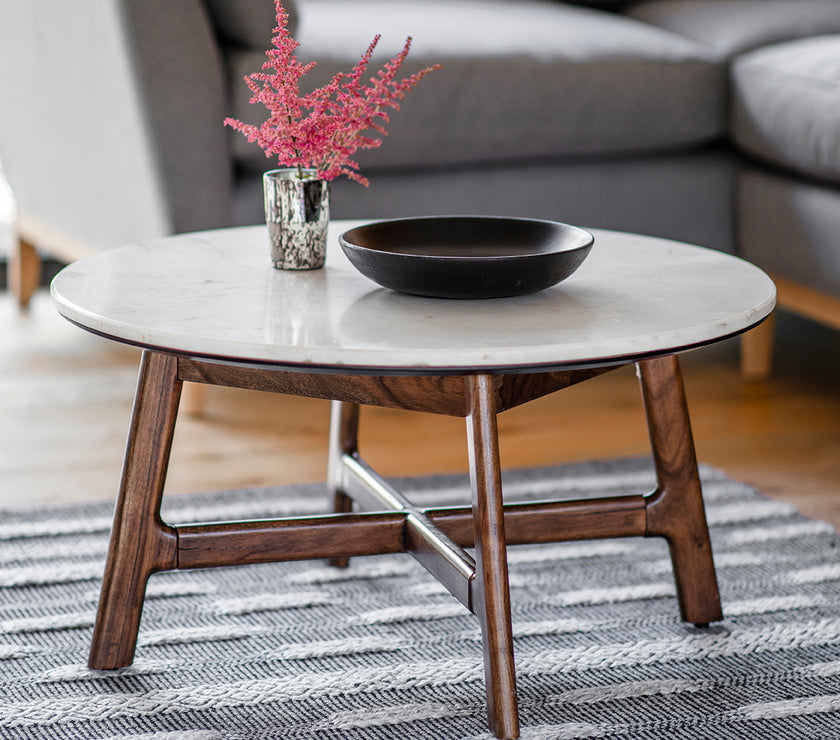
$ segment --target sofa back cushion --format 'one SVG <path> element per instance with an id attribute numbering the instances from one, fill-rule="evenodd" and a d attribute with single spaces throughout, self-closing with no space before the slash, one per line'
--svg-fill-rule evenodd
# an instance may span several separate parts
<path id="1" fill-rule="evenodd" d="M 617 9 L 628 4 L 628 0 L 569 0 L 569 4 L 596 7 L 606 9 Z"/>
<path id="2" fill-rule="evenodd" d="M 304 81 L 313 87 L 324 85 L 336 71 L 351 69 L 376 32 L 383 35 L 374 65 L 378 66 L 400 49 L 407 35 L 413 36 L 413 47 L 404 68 L 407 73 L 435 63 L 444 64 L 405 98 L 401 110 L 393 113 L 388 135 L 380 149 L 359 153 L 363 168 L 432 167 L 655 151 L 693 147 L 723 135 L 725 72 L 714 54 L 704 46 L 613 13 L 556 2 L 493 0 L 299 0 L 298 58 L 319 63 Z M 264 108 L 249 104 L 250 93 L 241 78 L 260 69 L 265 57 L 260 52 L 238 52 L 229 56 L 235 117 L 257 124 L 266 118 Z M 238 160 L 252 169 L 266 169 L 269 164 L 260 150 L 238 135 L 233 143 Z"/>
<path id="3" fill-rule="evenodd" d="M 727 57 L 764 45 L 818 35 L 840 33 L 840 0 L 642 0 L 626 8 L 623 12 L 632 18 L 666 29 L 708 45 Z"/>
<path id="4" fill-rule="evenodd" d="M 274 1 L 270 0 L 204 0 L 204 1 L 219 35 L 227 41 L 247 48 L 258 49 L 267 49 L 270 45 L 276 23 Z M 297 26 L 297 10 L 294 0 L 283 0 L 283 6 L 289 15 L 289 30 L 294 33 Z"/>
<path id="5" fill-rule="evenodd" d="M 737 57 L 732 66 L 732 136 L 741 147 L 757 157 L 813 177 L 840 183 L 840 34 L 793 41 L 755 50 Z"/>

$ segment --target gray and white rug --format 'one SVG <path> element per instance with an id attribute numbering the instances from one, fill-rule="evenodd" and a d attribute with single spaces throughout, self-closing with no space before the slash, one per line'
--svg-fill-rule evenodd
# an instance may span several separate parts
<path id="1" fill-rule="evenodd" d="M 150 581 L 135 665 L 117 672 L 91 672 L 85 666 L 111 518 L 110 503 L 0 512 L 0 738 L 118 738 L 122 740 L 215 740 L 223 738 L 487 739 L 481 650 L 478 623 L 408 556 L 356 559 L 346 571 L 311 562 L 157 574 Z M 510 565 L 520 707 L 525 740 L 588 738 L 840 738 L 840 561 L 837 536 L 829 525 L 800 517 L 791 506 L 768 499 L 706 467 L 702 473 L 726 620 L 704 631 L 680 622 L 666 546 L 661 540 L 626 539 L 511 548 Z M 512 500 L 647 490 L 653 483 L 647 460 L 615 462 L 513 472 L 506 477 L 506 496 Z M 321 485 L 167 498 L 167 519 L 174 522 L 267 517 L 319 509 L 325 498 Z M 470 498 L 464 479 L 448 476 L 397 482 L 418 504 L 464 502 Z"/>

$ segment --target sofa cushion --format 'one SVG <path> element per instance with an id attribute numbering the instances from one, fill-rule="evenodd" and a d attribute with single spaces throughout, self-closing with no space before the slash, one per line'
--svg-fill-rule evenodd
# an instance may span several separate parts
<path id="1" fill-rule="evenodd" d="M 836 0 L 644 0 L 631 6 L 624 11 L 628 16 L 664 28 L 709 45 L 728 57 L 759 46 L 821 34 L 840 33 L 840 2 Z"/>
<path id="2" fill-rule="evenodd" d="M 685 241 L 729 252 L 733 251 L 733 221 L 734 159 L 714 146 L 694 152 L 641 157 L 615 157 L 581 161 L 520 163 L 404 172 L 371 172 L 369 190 L 343 177 L 331 183 L 331 216 L 335 218 L 391 218 L 455 213 L 542 218 L 589 226 L 629 231 Z M 242 177 L 235 201 L 235 224 L 258 223 L 264 221 L 261 177 Z"/>
<path id="3" fill-rule="evenodd" d="M 204 0 L 219 35 L 227 41 L 250 49 L 267 49 L 270 45 L 276 23 L 275 9 L 273 0 Z M 283 0 L 283 6 L 289 15 L 289 30 L 294 33 L 297 26 L 297 12 L 294 0 Z"/>
<path id="4" fill-rule="evenodd" d="M 570 4 L 613 9 L 618 9 L 628 4 L 628 0 L 569 0 Z"/>
<path id="5" fill-rule="evenodd" d="M 777 274 L 816 289 L 840 296 L 840 253 L 836 236 L 840 231 L 840 192 L 836 188 L 812 181 L 803 181 L 759 169 L 747 168 L 738 177 L 736 206 L 737 214 L 739 254 L 773 274 Z"/>
<path id="6" fill-rule="evenodd" d="M 732 67 L 732 136 L 741 147 L 756 156 L 810 175 L 840 181 L 840 34 L 786 43 L 751 52 L 736 59 Z"/>
<path id="7" fill-rule="evenodd" d="M 724 101 L 725 71 L 712 52 L 693 42 L 609 12 L 551 2 L 492 0 L 353 0 L 299 0 L 299 58 L 319 62 L 307 78 L 312 86 L 324 85 L 335 72 L 351 68 L 376 32 L 383 33 L 378 63 L 399 50 L 407 34 L 415 39 L 405 69 L 410 72 L 439 61 L 445 67 L 425 79 L 404 101 L 402 110 L 394 115 L 382 148 L 360 153 L 359 160 L 365 169 L 449 165 L 650 151 L 691 147 L 720 136 L 725 128 Z M 261 68 L 263 54 L 236 52 L 229 57 L 235 117 L 254 123 L 264 120 L 264 108 L 248 104 L 250 93 L 240 78 Z M 266 160 L 260 151 L 237 135 L 234 145 L 237 158 L 252 167 L 266 169 Z"/>

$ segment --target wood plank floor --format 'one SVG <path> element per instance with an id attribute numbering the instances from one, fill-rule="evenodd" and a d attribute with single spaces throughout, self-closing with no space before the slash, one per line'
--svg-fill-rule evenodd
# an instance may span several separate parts
<path id="1" fill-rule="evenodd" d="M 0 506 L 112 498 L 117 486 L 139 355 L 137 351 L 95 338 L 57 316 L 45 291 L 38 292 L 29 311 L 21 314 L 7 294 L 0 294 Z M 751 484 L 766 494 L 795 504 L 804 514 L 840 524 L 840 334 L 783 314 L 778 323 L 783 336 L 773 377 L 768 383 L 746 384 L 738 377 L 736 340 L 684 355 L 683 365 L 699 459 Z M 204 414 L 199 418 L 180 417 L 167 487 L 167 494 L 324 479 L 329 406 L 326 402 L 210 387 Z M 648 453 L 648 445 L 634 369 L 625 368 L 504 414 L 499 418 L 503 465 L 525 466 Z M 370 408 L 362 412 L 361 454 L 385 475 L 409 475 L 466 469 L 464 420 Z"/>

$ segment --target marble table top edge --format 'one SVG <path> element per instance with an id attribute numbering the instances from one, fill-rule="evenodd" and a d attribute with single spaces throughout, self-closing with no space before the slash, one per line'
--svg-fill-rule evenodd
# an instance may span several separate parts
<path id="1" fill-rule="evenodd" d="M 605 365 L 621 358 L 675 353 L 740 333 L 760 322 L 775 306 L 775 285 L 762 271 L 737 257 L 668 240 L 594 229 L 596 244 L 588 260 L 567 281 L 540 293 L 506 300 L 456 301 L 407 296 L 382 289 L 354 270 L 338 246 L 338 233 L 362 221 L 332 223 L 327 268 L 306 274 L 281 272 L 269 266 L 266 228 L 261 226 L 183 234 L 110 250 L 70 265 L 54 281 L 50 291 L 60 314 L 92 332 L 123 342 L 185 355 L 322 370 L 329 367 L 350 372 L 448 374 L 467 371 Z"/>

